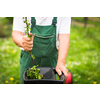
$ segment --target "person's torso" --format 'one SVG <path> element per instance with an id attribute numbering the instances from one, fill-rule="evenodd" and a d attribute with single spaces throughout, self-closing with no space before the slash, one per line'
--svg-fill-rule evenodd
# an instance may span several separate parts
<path id="1" fill-rule="evenodd" d="M 31 32 L 34 36 L 33 43 L 33 47 L 32 52 L 34 56 L 35 54 L 35 57 L 51 57 L 57 55 L 57 51 L 58 52 L 56 48 L 56 29 L 57 25 L 56 27 L 57 20 L 57 17 L 54 17 L 51 22 L 52 22 L 51 25 L 46 25 L 42 26 L 44 25 L 39 26 L 41 25 L 36 25 L 37 20 L 35 19 L 37 18 L 33 17 L 31 19 L 31 25 L 32 23 L 31 28 Z M 45 17 L 44 21 L 46 19 Z"/>

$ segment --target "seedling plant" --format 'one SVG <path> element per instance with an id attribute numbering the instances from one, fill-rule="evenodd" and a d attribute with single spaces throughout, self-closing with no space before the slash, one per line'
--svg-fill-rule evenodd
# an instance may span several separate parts
<path id="1" fill-rule="evenodd" d="M 29 55 L 30 53 L 32 63 L 33 65 L 33 67 L 28 69 L 27 72 L 27 76 L 31 77 L 29 78 L 32 79 L 42 79 L 43 75 L 39 73 L 40 71 L 41 70 L 35 67 L 38 67 L 34 65 L 33 61 L 35 58 L 31 51 L 28 51 Z M 31 32 L 30 23 L 28 19 L 27 21 L 27 17 L 23 17 L 23 21 L 26 25 L 25 30 L 25 35 L 30 38 L 32 38 L 29 34 L 29 29 Z M 33 38 L 34 40 L 34 35 Z"/>

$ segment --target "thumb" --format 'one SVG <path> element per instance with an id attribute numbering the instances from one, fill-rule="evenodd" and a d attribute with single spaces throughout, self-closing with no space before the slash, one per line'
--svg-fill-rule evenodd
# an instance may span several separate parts
<path id="1" fill-rule="evenodd" d="M 56 71 L 60 77 L 62 74 L 62 73 L 60 69 L 56 69 Z"/>
<path id="2" fill-rule="evenodd" d="M 32 37 L 32 33 L 28 33 L 30 34 L 28 35 Z"/>

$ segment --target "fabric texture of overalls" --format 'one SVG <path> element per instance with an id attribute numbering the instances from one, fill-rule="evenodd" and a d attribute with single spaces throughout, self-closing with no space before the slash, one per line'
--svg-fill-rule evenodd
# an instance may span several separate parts
<path id="1" fill-rule="evenodd" d="M 34 65 L 39 65 L 41 67 L 56 67 L 58 56 L 58 51 L 56 47 L 56 31 L 57 17 L 54 17 L 52 21 L 52 24 L 50 25 L 44 26 L 36 25 L 36 22 L 35 17 L 31 17 L 31 24 L 32 22 L 31 28 L 31 32 L 34 36 L 33 43 L 32 53 L 35 57 L 34 61 L 33 59 Z M 32 64 L 31 57 L 28 52 L 22 50 L 21 52 L 20 65 L 20 83 L 23 84 L 23 77 L 24 71 L 28 68 L 33 66 Z"/>

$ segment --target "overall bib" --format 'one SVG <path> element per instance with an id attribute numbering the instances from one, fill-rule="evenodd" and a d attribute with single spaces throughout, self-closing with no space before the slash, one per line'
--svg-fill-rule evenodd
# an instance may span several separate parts
<path id="1" fill-rule="evenodd" d="M 56 29 L 57 17 L 54 17 L 52 21 L 52 24 L 50 25 L 44 26 L 36 25 L 36 22 L 35 17 L 31 17 L 31 24 L 32 22 L 31 28 L 31 32 L 34 36 L 33 43 L 32 53 L 35 57 L 35 58 L 33 62 L 34 62 L 34 65 L 39 65 L 39 67 L 56 67 L 58 56 L 58 51 L 56 47 Z M 32 64 L 31 57 L 28 52 L 22 50 L 21 52 L 20 65 L 20 83 L 23 83 L 23 77 L 24 71 L 28 68 L 33 66 Z"/>

